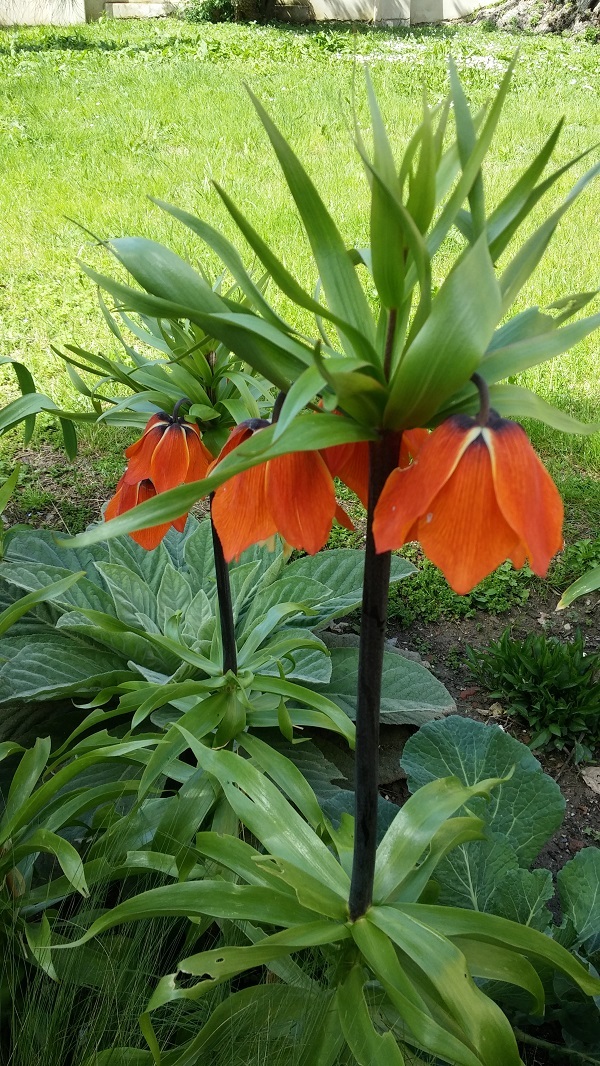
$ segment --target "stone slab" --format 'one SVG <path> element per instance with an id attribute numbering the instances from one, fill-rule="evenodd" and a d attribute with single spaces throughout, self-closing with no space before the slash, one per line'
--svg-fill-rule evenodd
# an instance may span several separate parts
<path id="1" fill-rule="evenodd" d="M 85 23 L 86 19 L 85 0 L 0 0 L 0 26 L 23 25 L 50 25 L 65 26 Z"/>
<path id="2" fill-rule="evenodd" d="M 410 9 L 410 24 L 435 23 L 459 19 L 469 15 L 483 6 L 483 0 L 411 0 Z"/>
<path id="3" fill-rule="evenodd" d="M 168 2 L 107 2 L 105 5 L 105 12 L 108 17 L 119 18 L 142 18 L 165 17 L 173 13 L 174 7 L 172 3 Z"/>
<path id="4" fill-rule="evenodd" d="M 298 5 L 302 10 L 302 16 L 306 13 L 308 21 L 362 21 L 380 24 L 385 23 L 393 25 L 408 25 L 410 21 L 410 0 L 312 0 Z M 293 16 L 294 5 L 286 5 L 286 9 L 290 12 L 289 17 L 291 21 L 301 21 Z"/>

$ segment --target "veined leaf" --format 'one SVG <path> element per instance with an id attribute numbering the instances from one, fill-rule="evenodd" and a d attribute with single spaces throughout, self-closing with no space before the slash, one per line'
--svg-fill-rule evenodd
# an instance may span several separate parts
<path id="1" fill-rule="evenodd" d="M 454 707 L 453 701 L 445 687 L 420 664 L 407 659 L 396 651 L 386 650 L 384 654 L 380 711 L 380 719 L 383 723 L 421 725 L 432 718 L 451 711 Z M 345 638 L 328 633 L 326 643 L 330 649 L 332 668 L 330 682 L 324 687 L 319 685 L 318 690 L 341 707 L 353 721 L 357 717 L 358 647 L 347 647 Z"/>
<path id="2" fill-rule="evenodd" d="M 394 820 L 377 850 L 373 895 L 375 900 L 383 902 L 393 895 L 418 862 L 445 821 L 471 800 L 479 796 L 489 796 L 491 789 L 501 783 L 501 779 L 493 778 L 481 781 L 471 788 L 464 786 L 455 776 L 434 781 L 424 786 L 407 801 Z"/>
<path id="3" fill-rule="evenodd" d="M 469 812 L 478 815 L 492 831 L 511 845 L 523 867 L 533 862 L 546 842 L 560 826 L 564 814 L 565 802 L 556 783 L 544 773 L 531 751 L 497 727 L 473 722 L 458 716 L 450 716 L 441 721 L 428 723 L 406 742 L 402 757 L 402 765 L 407 774 L 409 787 L 413 793 L 433 780 L 455 775 L 467 785 L 474 785 L 483 778 L 495 777 L 504 779 L 493 792 L 489 804 L 474 798 L 469 803 Z"/>

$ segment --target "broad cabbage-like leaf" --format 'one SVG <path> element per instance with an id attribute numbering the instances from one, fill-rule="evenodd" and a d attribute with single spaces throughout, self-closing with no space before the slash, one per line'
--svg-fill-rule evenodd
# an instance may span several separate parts
<path id="1" fill-rule="evenodd" d="M 551 778 L 543 773 L 539 764 L 528 748 L 494 725 L 487 725 L 457 716 L 452 716 L 439 722 L 430 722 L 409 739 L 404 750 L 402 761 L 411 791 L 434 779 L 455 775 L 469 785 L 490 777 L 508 778 L 494 792 L 489 805 L 477 800 L 470 804 L 470 811 L 481 817 L 492 832 L 502 836 L 514 849 L 520 866 L 528 866 L 537 856 L 543 846 L 561 824 L 565 806 L 559 787 Z"/>
<path id="2" fill-rule="evenodd" d="M 454 703 L 445 687 L 423 665 L 404 658 L 398 651 L 384 651 L 380 722 L 387 724 L 407 724 L 419 726 L 442 714 L 454 709 Z M 318 689 L 335 702 L 354 720 L 356 716 L 358 669 L 358 648 L 345 646 L 340 647 L 332 646 L 341 639 L 328 637 L 327 642 L 330 647 L 332 670 L 329 685 Z"/>

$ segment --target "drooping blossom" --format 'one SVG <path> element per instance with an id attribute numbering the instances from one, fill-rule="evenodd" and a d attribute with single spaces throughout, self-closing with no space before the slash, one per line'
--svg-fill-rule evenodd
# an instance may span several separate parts
<path id="1" fill-rule="evenodd" d="M 563 506 L 556 487 L 531 446 L 521 426 L 490 412 L 484 425 L 467 415 L 454 415 L 436 429 L 424 443 L 411 467 L 394 470 L 387 480 L 376 507 L 373 528 L 376 550 L 381 553 L 418 539 L 426 556 L 442 570 L 454 591 L 464 594 L 508 558 L 519 569 L 527 560 L 536 574 L 545 576 L 551 559 L 562 545 Z"/>
<path id="2" fill-rule="evenodd" d="M 109 520 L 131 509 L 162 492 L 205 477 L 213 457 L 201 441 L 198 426 L 184 422 L 174 411 L 173 417 L 161 411 L 151 417 L 141 438 L 125 450 L 125 455 L 129 461 L 127 468 L 117 485 L 115 493 L 105 509 L 105 520 Z M 147 550 L 155 548 L 161 541 L 171 526 L 182 533 L 187 518 L 186 513 L 173 521 L 130 533 L 131 538 Z"/>
<path id="3" fill-rule="evenodd" d="M 158 493 L 203 478 L 213 457 L 203 444 L 197 426 L 183 421 L 179 416 L 159 412 L 150 418 L 141 438 L 125 450 L 128 466 L 124 476 L 126 484 L 132 485 L 146 479 L 150 480 Z"/>
<path id="4" fill-rule="evenodd" d="M 324 460 L 318 451 L 302 451 L 276 457 L 232 477 L 217 489 L 212 500 L 211 513 L 227 562 L 238 557 L 249 546 L 269 539 L 277 533 L 292 547 L 314 555 L 327 542 L 334 518 L 347 527 L 353 529 L 352 522 L 336 502 L 333 479 Z M 234 448 L 270 424 L 260 419 L 251 419 L 235 427 L 218 458 L 215 466 Z"/>
<path id="5" fill-rule="evenodd" d="M 148 478 L 134 484 L 128 484 L 125 479 L 126 475 L 123 475 L 117 485 L 115 494 L 107 505 L 104 516 L 106 521 L 128 511 L 149 499 L 154 498 L 157 494 L 153 484 Z M 183 531 L 187 518 L 187 513 L 175 520 L 134 532 L 129 534 L 139 545 L 147 550 L 156 548 L 172 525 L 179 532 Z"/>

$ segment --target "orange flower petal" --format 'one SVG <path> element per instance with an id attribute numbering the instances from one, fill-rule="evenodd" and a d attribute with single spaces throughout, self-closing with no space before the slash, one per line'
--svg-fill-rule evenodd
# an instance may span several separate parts
<path id="1" fill-rule="evenodd" d="M 402 435 L 398 467 L 403 468 L 408 466 L 411 460 L 415 460 L 421 447 L 426 442 L 430 435 L 429 430 L 416 428 L 412 430 L 405 430 Z"/>
<path id="2" fill-rule="evenodd" d="M 169 522 L 137 531 L 129 533 L 133 540 L 146 550 L 151 550 L 158 546 L 169 529 L 172 523 Z M 137 487 L 137 495 L 136 504 L 140 504 L 155 497 L 157 493 L 155 487 L 150 480 L 144 479 Z"/>
<path id="3" fill-rule="evenodd" d="M 163 412 L 152 415 L 147 424 L 141 437 L 130 445 L 125 451 L 125 456 L 129 459 L 137 453 L 143 445 L 144 437 L 156 427 L 160 427 L 161 434 L 171 424 L 169 417 Z"/>
<path id="4" fill-rule="evenodd" d="M 248 439 L 261 429 L 268 425 L 265 421 L 256 419 L 243 422 L 233 428 L 225 444 L 217 457 L 211 465 L 209 472 L 235 448 Z"/>
<path id="5" fill-rule="evenodd" d="M 497 502 L 504 518 L 516 533 L 523 545 L 533 571 L 541 577 L 546 575 L 551 559 L 562 546 L 563 503 L 550 476 L 533 449 L 522 427 L 508 420 L 499 419 L 486 432 L 488 436 Z"/>
<path id="6" fill-rule="evenodd" d="M 265 482 L 266 464 L 261 464 L 231 478 L 216 490 L 211 505 L 211 514 L 221 542 L 225 558 L 228 562 L 237 557 L 247 548 L 255 543 L 266 540 L 277 532 L 277 526 L 270 512 L 265 493 Z"/>
<path id="7" fill-rule="evenodd" d="M 340 479 L 356 494 L 365 508 L 368 504 L 369 476 L 369 441 L 363 441 L 335 446 L 321 450 L 321 454 L 332 476 Z"/>
<path id="8" fill-rule="evenodd" d="M 354 524 L 343 508 L 336 502 L 334 519 L 342 526 L 351 531 L 355 529 Z"/>
<path id="9" fill-rule="evenodd" d="M 442 570 L 452 588 L 459 594 L 465 594 L 510 556 L 519 554 L 519 537 L 504 518 L 497 504 L 490 456 L 484 437 L 480 434 L 464 453 L 459 464 L 449 479 L 430 504 L 426 515 L 422 516 L 418 524 L 418 538 L 427 557 Z"/>
<path id="10" fill-rule="evenodd" d="M 137 441 L 125 450 L 125 455 L 128 459 L 128 466 L 125 472 L 124 477 L 127 484 L 136 484 L 150 477 L 154 452 L 161 440 L 166 430 L 166 422 L 155 425 L 149 430 Z"/>
<path id="11" fill-rule="evenodd" d="M 150 478 L 159 494 L 163 492 L 183 484 L 187 475 L 190 459 L 186 432 L 183 425 L 175 423 L 170 425 L 164 432 L 161 439 L 154 448 L 151 464 Z"/>
<path id="12" fill-rule="evenodd" d="M 456 468 L 462 456 L 473 439 L 481 433 L 480 427 L 476 426 L 470 418 L 455 416 L 442 424 L 422 443 L 415 461 L 407 468 L 394 470 L 387 480 L 376 506 L 373 527 L 376 549 L 379 553 L 401 547 L 408 539 L 408 533 L 419 518 L 428 512 L 431 503 Z"/>
<path id="13" fill-rule="evenodd" d="M 318 451 L 290 453 L 268 461 L 265 485 L 269 507 L 277 529 L 285 540 L 298 550 L 304 550 L 309 554 L 315 554 L 327 541 L 334 517 L 336 505 L 333 480 L 324 460 Z"/>
<path id="14" fill-rule="evenodd" d="M 213 461 L 213 457 L 201 440 L 197 432 L 192 432 L 197 428 L 186 424 L 184 428 L 186 432 L 189 455 L 189 461 L 188 470 L 184 482 L 187 483 L 206 478 L 209 467 Z"/>

